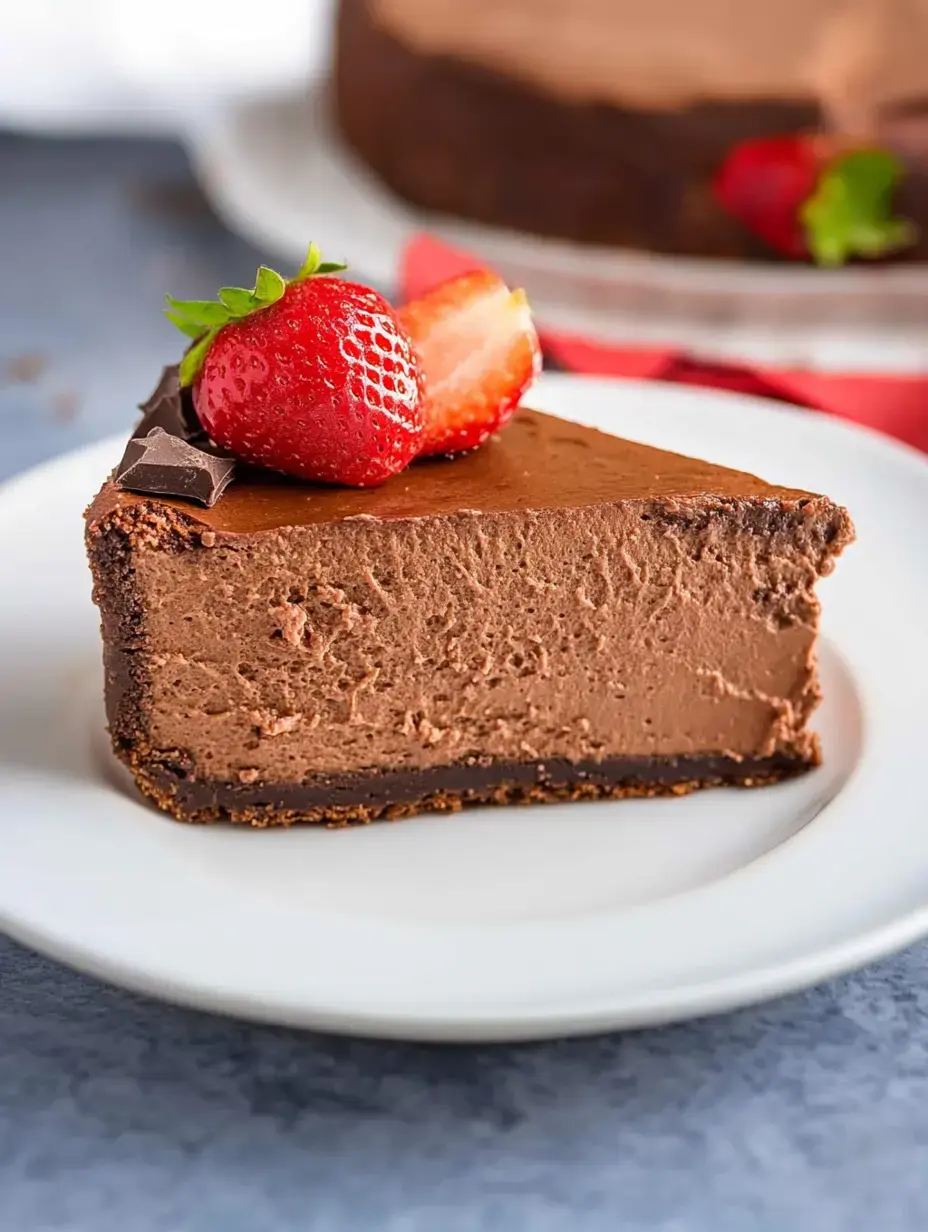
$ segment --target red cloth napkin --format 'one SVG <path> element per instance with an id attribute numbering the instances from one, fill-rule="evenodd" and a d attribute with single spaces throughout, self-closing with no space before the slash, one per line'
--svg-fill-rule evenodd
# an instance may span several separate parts
<path id="1" fill-rule="evenodd" d="M 669 347 L 624 347 L 590 340 L 540 327 L 540 335 L 547 362 L 566 370 L 583 373 L 658 380 L 726 389 L 785 402 L 841 417 L 880 431 L 928 452 L 928 377 L 921 375 L 842 374 L 709 361 Z M 401 263 L 400 288 L 403 301 L 417 297 L 444 279 L 478 268 L 484 263 L 428 235 L 418 235 L 406 246 Z"/>

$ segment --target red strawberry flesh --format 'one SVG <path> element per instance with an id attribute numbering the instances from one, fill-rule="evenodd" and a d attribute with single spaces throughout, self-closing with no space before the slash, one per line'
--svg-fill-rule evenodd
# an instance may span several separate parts
<path id="1" fill-rule="evenodd" d="M 419 451 L 423 426 L 418 364 L 407 337 L 384 298 L 368 288 L 328 275 L 291 283 L 277 303 L 223 327 L 210 346 L 193 388 L 197 413 L 212 438 L 248 462 L 304 479 L 358 486 L 377 485 L 405 467 Z"/>
<path id="2" fill-rule="evenodd" d="M 498 276 L 487 271 L 475 271 L 450 280 L 399 310 L 399 319 L 408 332 L 420 361 L 425 383 L 425 432 L 420 454 L 451 454 L 479 446 L 510 419 L 523 395 L 540 370 L 541 359 L 539 343 L 524 293 L 510 290 Z"/>
<path id="3" fill-rule="evenodd" d="M 716 196 L 727 212 L 737 218 L 752 232 L 781 254 L 796 259 L 808 257 L 808 247 L 801 219 L 801 208 L 814 191 L 823 165 L 819 144 L 813 138 L 798 135 L 759 139 L 741 143 L 732 150 L 717 174 L 714 185 Z"/>

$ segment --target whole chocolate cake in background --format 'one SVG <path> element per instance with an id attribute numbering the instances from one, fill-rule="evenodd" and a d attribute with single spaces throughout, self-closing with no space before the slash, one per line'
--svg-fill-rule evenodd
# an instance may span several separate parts
<path id="1" fill-rule="evenodd" d="M 373 0 L 341 0 L 337 38 L 334 103 L 340 131 L 358 156 L 400 196 L 421 207 L 499 226 L 582 242 L 711 257 L 813 259 L 824 265 L 889 256 L 923 260 L 928 254 L 928 197 L 919 163 L 928 94 L 928 0 L 649 0 Z"/>

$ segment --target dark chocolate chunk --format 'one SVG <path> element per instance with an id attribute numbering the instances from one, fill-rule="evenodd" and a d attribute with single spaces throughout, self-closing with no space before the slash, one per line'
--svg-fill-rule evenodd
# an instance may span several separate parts
<path id="1" fill-rule="evenodd" d="M 117 486 L 148 494 L 178 496 L 197 501 L 209 507 L 216 501 L 234 477 L 235 458 L 211 441 L 196 415 L 190 391 L 181 387 L 178 364 L 164 367 L 155 390 L 140 407 L 142 417 L 127 446 L 115 476 Z"/>
<path id="2" fill-rule="evenodd" d="M 161 428 L 168 434 L 187 441 L 206 442 L 206 434 L 196 415 L 189 390 L 181 389 L 178 364 L 164 367 L 157 385 L 147 400 L 139 406 L 143 416 L 133 432 L 133 438 L 145 438 L 153 428 Z"/>
<path id="3" fill-rule="evenodd" d="M 209 453 L 191 443 L 156 426 L 144 437 L 134 437 L 128 443 L 114 477 L 118 487 L 147 494 L 175 496 L 199 502 L 210 508 L 233 479 L 235 468 L 234 459 Z"/>

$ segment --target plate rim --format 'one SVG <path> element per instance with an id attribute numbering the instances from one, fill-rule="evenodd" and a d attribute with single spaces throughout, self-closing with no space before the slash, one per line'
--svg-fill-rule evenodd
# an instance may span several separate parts
<path id="1" fill-rule="evenodd" d="M 438 1044 L 514 1043 L 589 1036 L 612 1032 L 657 1027 L 712 1017 L 756 1006 L 811 988 L 824 981 L 846 975 L 900 952 L 928 936 L 928 907 L 919 908 L 859 939 L 838 943 L 804 958 L 705 983 L 683 985 L 664 995 L 596 1007 L 498 1017 L 491 1013 L 466 1015 L 414 1015 L 377 1011 L 345 1011 L 323 1005 L 294 1007 L 262 1002 L 253 995 L 232 991 L 206 991 L 187 980 L 162 978 L 101 956 L 79 945 L 56 941 L 41 931 L 10 922 L 0 906 L 0 934 L 79 973 L 166 1004 L 241 1021 L 362 1038 Z"/>

